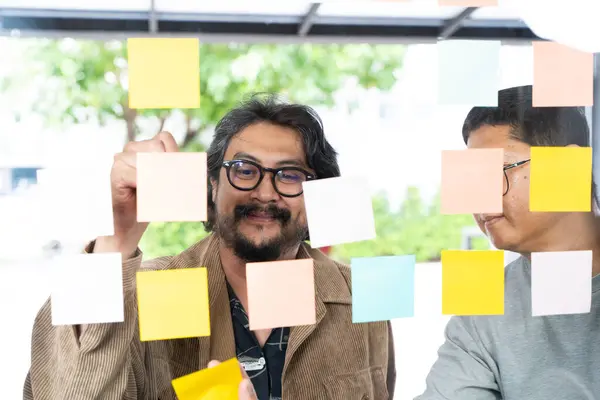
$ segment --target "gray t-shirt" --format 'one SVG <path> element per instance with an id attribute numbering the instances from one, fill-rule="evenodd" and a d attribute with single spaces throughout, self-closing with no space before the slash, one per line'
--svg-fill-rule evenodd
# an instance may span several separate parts
<path id="1" fill-rule="evenodd" d="M 531 317 L 531 273 L 530 262 L 523 256 L 507 266 L 505 274 L 505 315 L 499 316 L 452 317 L 446 328 L 446 342 L 439 348 L 438 357 L 427 378 L 427 390 L 415 400 L 496 400 L 585 400 L 600 399 L 600 275 L 592 279 L 592 304 L 591 313 L 585 314 Z"/>

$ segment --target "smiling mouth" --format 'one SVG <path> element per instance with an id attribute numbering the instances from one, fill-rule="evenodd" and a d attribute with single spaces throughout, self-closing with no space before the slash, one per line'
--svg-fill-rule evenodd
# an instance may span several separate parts
<path id="1" fill-rule="evenodd" d="M 271 213 L 261 212 L 251 212 L 247 214 L 247 219 L 250 220 L 254 222 L 259 222 L 266 223 L 278 221 L 278 219 L 274 217 Z"/>

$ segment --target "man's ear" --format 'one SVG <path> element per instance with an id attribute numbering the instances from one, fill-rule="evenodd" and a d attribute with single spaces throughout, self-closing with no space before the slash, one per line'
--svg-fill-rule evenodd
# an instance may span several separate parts
<path id="1" fill-rule="evenodd" d="M 215 202 L 216 198 L 218 181 L 217 180 L 213 178 L 209 178 L 211 185 L 211 195 L 213 203 Z"/>

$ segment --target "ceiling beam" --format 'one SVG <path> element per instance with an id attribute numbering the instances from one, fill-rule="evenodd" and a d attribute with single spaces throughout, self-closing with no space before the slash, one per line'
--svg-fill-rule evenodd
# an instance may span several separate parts
<path id="1" fill-rule="evenodd" d="M 466 8 L 454 17 L 446 21 L 440 30 L 440 33 L 438 37 L 439 40 L 444 40 L 448 39 L 461 28 L 464 22 L 465 21 L 470 18 L 473 13 L 479 8 L 477 7 L 470 7 Z"/>
<path id="2" fill-rule="evenodd" d="M 318 11 L 321 6 L 321 3 L 312 3 L 308 11 L 304 17 L 299 27 L 297 32 L 298 36 L 303 37 L 307 35 L 314 23 Z"/>

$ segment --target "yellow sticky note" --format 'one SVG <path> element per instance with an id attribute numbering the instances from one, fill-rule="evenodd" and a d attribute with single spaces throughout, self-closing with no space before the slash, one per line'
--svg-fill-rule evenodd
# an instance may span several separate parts
<path id="1" fill-rule="evenodd" d="M 504 315 L 504 253 L 500 251 L 463 251 L 447 250 L 442 252 L 442 314 L 447 315 Z"/>
<path id="2" fill-rule="evenodd" d="M 591 212 L 592 160 L 592 147 L 531 147 L 530 184 L 530 211 L 539 212 Z"/>
<path id="3" fill-rule="evenodd" d="M 208 368 L 173 380 L 172 384 L 176 393 L 178 400 L 238 400 L 238 394 L 239 386 L 242 380 L 242 376 L 239 363 L 235 357 L 212 368 Z"/>
<path id="4" fill-rule="evenodd" d="M 129 108 L 136 109 L 190 108 L 198 108 L 200 104 L 200 69 L 199 40 L 192 38 L 136 38 L 128 40 Z"/>
<path id="5" fill-rule="evenodd" d="M 140 334 L 141 341 L 159 340 L 206 336 L 210 336 L 210 322 L 207 272 L 206 268 L 190 268 L 159 271 L 141 271 L 137 273 L 137 287 Z"/>

